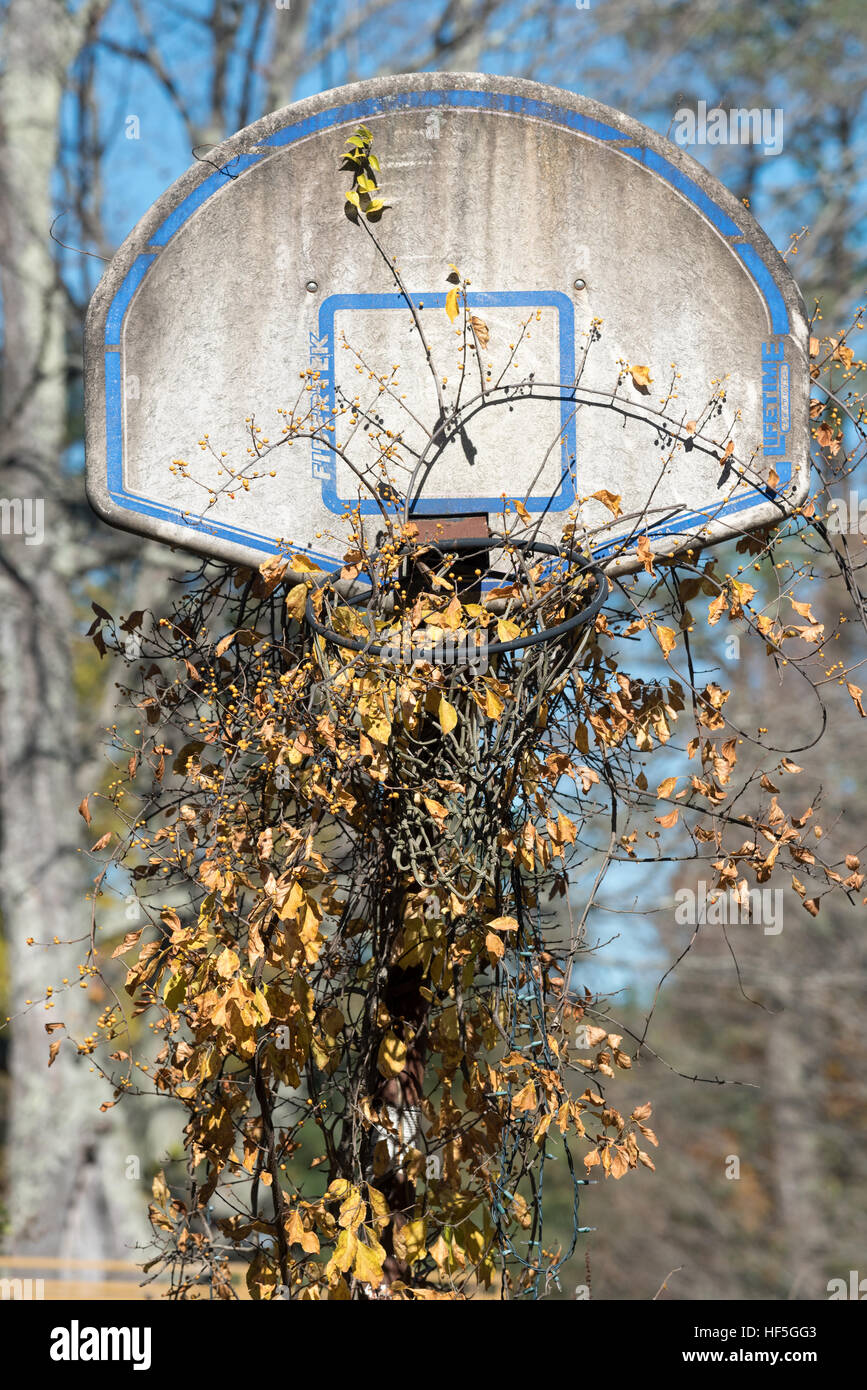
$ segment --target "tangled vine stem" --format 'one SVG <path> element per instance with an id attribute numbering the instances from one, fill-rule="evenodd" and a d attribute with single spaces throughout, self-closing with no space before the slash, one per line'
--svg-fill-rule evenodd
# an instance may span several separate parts
<path id="1" fill-rule="evenodd" d="M 154 835 L 169 856 L 147 854 L 133 872 L 140 884 L 169 874 L 188 885 L 187 897 L 151 911 L 158 938 L 144 946 L 126 981 L 141 1010 L 158 1009 L 166 1035 L 153 1083 L 185 1104 L 193 1199 L 182 1202 L 160 1185 L 152 1219 L 172 1239 L 176 1292 L 186 1297 L 204 1282 L 228 1297 L 228 1250 L 248 1254 L 250 1288 L 265 1297 L 284 1287 L 299 1297 L 443 1297 L 491 1283 L 498 1265 L 502 1292 L 537 1292 L 548 1286 L 576 1240 L 579 1178 L 572 1151 L 590 1116 L 598 1131 L 589 1151 L 616 1175 L 650 1159 L 640 1144 L 654 1141 L 645 1105 L 625 1119 L 593 1088 L 573 1100 L 566 1075 L 576 1064 L 588 1077 L 630 1064 L 617 1036 L 582 1022 L 590 996 L 576 997 L 542 928 L 549 898 L 566 893 L 566 856 L 581 827 L 553 804 L 573 777 L 588 791 L 601 780 L 591 761 L 577 767 L 571 758 L 583 738 L 567 732 L 588 692 L 606 580 L 557 548 L 498 543 L 492 591 L 456 576 L 452 548 L 420 544 L 410 523 L 380 549 L 380 611 L 369 597 L 364 617 L 330 585 L 294 585 L 280 603 L 286 561 L 265 565 L 233 602 L 241 627 L 201 649 L 227 594 L 219 580 L 184 594 L 176 617 L 160 626 L 166 657 L 184 662 L 189 696 L 201 711 L 194 739 L 172 752 L 174 775 L 182 780 L 169 819 Z M 554 1142 L 565 1154 L 573 1185 L 576 1230 L 566 1250 L 548 1250 L 543 1241 L 542 1168 Z M 328 617 L 328 629 L 409 633 L 411 659 L 405 664 L 324 642 L 302 618 L 309 602 Z M 414 659 L 420 644 L 489 630 L 499 638 L 465 667 Z M 314 1131 L 328 1179 L 315 1199 L 286 1187 L 291 1158 Z M 150 841 L 147 809 L 126 846 L 135 858 Z M 164 687 L 154 699 L 179 722 L 185 699 Z M 534 625 L 546 629 L 550 640 L 517 650 Z M 164 790 L 156 786 L 153 812 L 165 816 Z M 261 1209 L 264 1185 L 271 1186 L 272 1213 Z M 179 1230 L 191 1254 L 178 1261 Z M 141 948 L 138 931 L 119 950 Z"/>
<path id="2" fill-rule="evenodd" d="M 578 1240 L 580 1188 L 595 1170 L 615 1179 L 653 1160 L 649 1102 L 621 1114 L 606 1092 L 642 1051 L 655 1056 L 646 1028 L 630 1050 L 608 1007 L 580 984 L 588 920 L 613 864 L 689 861 L 737 896 L 788 871 L 793 893 L 813 915 L 829 891 L 855 898 L 863 884 L 859 858 L 812 836 L 819 800 L 790 813 L 761 760 L 743 771 L 736 741 L 760 750 L 763 741 L 736 722 L 727 690 L 705 678 L 688 604 L 705 594 L 712 626 L 723 614 L 814 690 L 823 727 L 820 664 L 830 635 L 792 590 L 814 548 L 831 543 L 825 521 L 798 519 L 786 531 L 739 542 L 765 581 L 718 574 L 718 559 L 647 560 L 642 577 L 616 582 L 603 609 L 553 640 L 514 651 L 513 639 L 586 610 L 595 581 L 585 562 L 498 543 L 493 589 L 445 543 L 420 543 L 412 524 L 396 526 L 375 556 L 349 551 L 347 575 L 369 566 L 377 581 L 360 606 L 337 580 L 289 583 L 287 558 L 233 574 L 210 564 L 143 641 L 133 699 L 148 728 L 124 748 L 129 764 L 104 794 L 125 827 L 112 858 L 131 874 L 147 919 L 113 950 L 134 955 L 125 980 L 133 1016 L 112 996 L 97 1030 L 117 1049 L 102 1066 L 120 1101 L 150 1088 L 184 1107 L 188 1180 L 156 1178 L 151 1218 L 162 1249 L 149 1268 L 170 1271 L 175 1297 L 236 1297 L 231 1262 L 242 1257 L 255 1298 L 459 1298 L 494 1284 L 502 1297 L 546 1295 Z M 572 1236 L 552 1245 L 544 1223 L 547 1162 L 560 1153 L 573 1193 Z M 472 637 L 473 661 L 436 663 L 437 643 Z M 124 634 L 102 609 L 92 632 L 101 649 L 124 646 Z M 304 619 L 310 604 L 329 633 L 362 639 L 357 651 L 325 638 Z M 796 604 L 797 623 L 766 617 L 774 597 Z M 638 672 L 621 670 L 617 650 L 637 641 Z M 652 791 L 644 767 L 662 752 L 666 774 Z M 88 969 L 112 980 L 95 934 Z M 139 1020 L 147 1016 L 161 1046 L 151 1058 Z M 794 779 L 801 769 L 771 753 L 776 775 Z M 575 915 L 569 886 L 587 879 L 584 903 Z M 799 546 L 786 581 L 776 557 Z M 96 904 L 107 899 L 109 865 L 97 879 Z M 860 596 L 857 569 L 848 568 L 843 588 Z M 140 613 L 125 623 L 146 635 L 148 616 Z"/>

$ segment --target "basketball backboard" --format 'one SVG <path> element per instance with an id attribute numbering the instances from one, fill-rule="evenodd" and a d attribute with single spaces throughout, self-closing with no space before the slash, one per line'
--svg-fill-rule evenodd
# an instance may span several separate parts
<path id="1" fill-rule="evenodd" d="M 807 328 L 799 292 L 787 268 L 746 208 L 683 151 L 627 116 L 562 90 L 509 78 L 437 73 L 383 78 L 323 93 L 268 116 L 215 148 L 165 193 L 128 237 L 108 268 L 89 306 L 86 351 L 87 487 L 92 506 L 108 523 L 227 560 L 256 565 L 281 547 L 305 554 L 325 571 L 341 568 L 353 508 L 371 544 L 386 508 L 418 518 L 451 517 L 495 525 L 506 498 L 540 539 L 556 541 L 572 518 L 617 569 L 634 568 L 635 539 L 646 531 L 655 550 L 710 542 L 780 519 L 805 500 L 809 473 Z M 339 168 L 345 142 L 362 123 L 372 136 L 387 208 L 374 229 L 385 254 L 343 212 L 348 175 Z M 418 327 L 428 341 L 446 414 L 486 388 L 482 405 L 431 462 L 415 466 L 441 410 Z M 482 341 L 445 311 L 452 265 L 467 279 L 466 313 L 484 325 Z M 372 469 L 385 439 L 392 439 L 387 486 Z M 392 257 L 416 311 L 412 314 L 390 268 Z M 287 441 L 302 416 L 311 422 L 307 437 Z"/>

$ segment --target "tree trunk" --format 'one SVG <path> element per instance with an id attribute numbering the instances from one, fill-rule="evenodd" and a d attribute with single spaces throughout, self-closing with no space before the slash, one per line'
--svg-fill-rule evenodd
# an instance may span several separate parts
<path id="1" fill-rule="evenodd" d="M 29 536 L 4 534 L 0 546 L 0 697 L 2 701 L 0 890 L 9 961 L 11 1032 L 10 1116 L 7 1124 L 9 1244 L 14 1251 L 91 1258 L 119 1253 L 112 1214 L 127 1198 L 121 1155 L 106 1159 L 118 1126 L 99 1116 L 98 1106 L 105 1093 L 86 1060 L 66 1041 L 49 1071 L 47 1022 L 66 1022 L 53 1038 L 92 1032 L 95 1010 L 77 981 L 87 944 L 88 918 L 81 848 L 84 825 L 74 809 L 83 792 L 75 786 L 76 738 L 71 648 L 74 632 L 68 580 L 73 554 L 60 466 L 67 406 L 63 300 L 49 238 L 60 107 L 66 75 L 92 12 L 86 4 L 71 16 L 59 3 L 34 7 L 25 0 L 11 0 L 5 13 L 0 150 L 0 287 L 5 311 L 0 478 L 4 532 L 21 529 L 20 501 L 44 507 L 43 525 Z M 29 936 L 39 943 L 78 938 L 77 945 L 27 946 Z M 48 985 L 56 989 L 54 1008 L 45 1009 Z"/>
<path id="2" fill-rule="evenodd" d="M 768 1031 L 766 1083 L 773 1136 L 774 1194 L 782 1257 L 780 1297 L 791 1299 L 815 1299 L 822 1296 L 821 1230 L 824 1216 L 819 1198 L 820 1169 L 816 1126 L 822 1121 L 810 1095 L 811 1068 L 807 1055 L 811 1039 L 803 1021 L 791 980 L 779 976 L 774 987 L 775 1007 L 781 1009 Z"/>

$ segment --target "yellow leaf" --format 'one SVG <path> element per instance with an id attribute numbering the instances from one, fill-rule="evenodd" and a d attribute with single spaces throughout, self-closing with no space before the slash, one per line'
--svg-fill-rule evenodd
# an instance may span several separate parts
<path id="1" fill-rule="evenodd" d="M 637 389 L 646 394 L 652 382 L 649 367 L 642 365 L 637 365 L 629 368 L 633 383 Z"/>
<path id="2" fill-rule="evenodd" d="M 285 599 L 285 605 L 289 615 L 293 620 L 301 622 L 305 615 L 308 590 L 306 584 L 301 583 L 292 587 L 288 592 Z"/>
<path id="3" fill-rule="evenodd" d="M 438 711 L 439 723 L 444 734 L 448 734 L 456 727 L 458 720 L 457 711 L 444 696 L 441 696 L 439 703 Z"/>
<path id="4" fill-rule="evenodd" d="M 337 1178 L 328 1187 L 324 1195 L 324 1200 L 328 1201 L 343 1200 L 352 1189 L 348 1180 L 344 1178 Z"/>
<path id="5" fill-rule="evenodd" d="M 508 916 L 502 916 L 490 921 L 487 925 L 489 930 L 498 931 L 517 931 L 519 928 L 519 924 L 515 918 Z"/>
<path id="6" fill-rule="evenodd" d="M 368 1198 L 373 1218 L 374 1227 L 384 1228 L 389 1223 L 391 1216 L 386 1199 L 383 1193 L 368 1183 L 367 1188 Z M 418 1154 L 419 1158 L 423 1160 L 423 1155 L 417 1150 L 412 1150 L 413 1154 Z"/>
<path id="7" fill-rule="evenodd" d="M 755 595 L 757 591 L 752 585 L 741 581 L 732 580 L 732 588 L 735 601 L 732 610 L 732 617 L 739 617 L 742 613 L 742 605 L 749 602 Z M 800 605 L 800 609 L 805 610 L 809 615 L 809 605 Z"/>
<path id="8" fill-rule="evenodd" d="M 623 1176 L 628 1170 L 629 1165 L 626 1151 L 620 1146 L 614 1146 L 611 1156 L 610 1174 L 616 1180 Z"/>
<path id="9" fill-rule="evenodd" d="M 128 933 L 124 938 L 120 945 L 116 947 L 112 954 L 112 959 L 114 959 L 130 950 L 136 944 L 140 938 L 144 929 L 140 928 L 135 931 Z"/>
<path id="10" fill-rule="evenodd" d="M 448 810 L 443 804 L 432 798 L 423 795 L 424 805 L 430 814 L 442 829 L 448 816 Z"/>
<path id="11" fill-rule="evenodd" d="M 330 1275 L 335 1271 L 347 1272 L 352 1265 L 355 1258 L 359 1243 L 357 1234 L 348 1228 L 343 1228 L 340 1233 L 331 1258 L 326 1268 L 326 1272 Z"/>
<path id="12" fill-rule="evenodd" d="M 382 1281 L 383 1266 L 386 1254 L 384 1248 L 377 1242 L 367 1246 L 359 1241 L 355 1253 L 354 1275 L 358 1280 L 378 1288 Z"/>
<path id="13" fill-rule="evenodd" d="M 332 1006 L 325 1009 L 320 1016 L 320 1023 L 326 1036 L 330 1038 L 336 1038 L 345 1025 L 345 1020 L 343 1014 L 339 1008 Z"/>
<path id="14" fill-rule="evenodd" d="M 711 627 L 718 622 L 723 613 L 727 611 L 728 602 L 725 593 L 720 593 L 718 597 L 711 602 L 708 609 L 708 623 Z"/>
<path id="15" fill-rule="evenodd" d="M 446 295 L 445 307 L 447 315 L 452 322 L 458 317 L 459 309 L 459 292 L 457 287 L 453 287 Z"/>
<path id="16" fill-rule="evenodd" d="M 485 694 L 485 711 L 487 716 L 492 719 L 496 720 L 502 715 L 504 707 L 504 703 L 494 691 L 487 687 Z"/>
<path id="17" fill-rule="evenodd" d="M 427 620 L 430 625 L 442 627 L 449 630 L 455 630 L 461 626 L 462 614 L 460 601 L 454 595 L 444 613 L 430 614 Z"/>
<path id="18" fill-rule="evenodd" d="M 516 623 L 509 619 L 498 619 L 497 624 L 497 628 L 498 636 L 500 641 L 507 641 L 515 639 L 521 635 L 520 629 Z"/>
<path id="19" fill-rule="evenodd" d="M 174 1012 L 186 996 L 187 980 L 181 972 L 176 972 L 167 979 L 163 992 L 163 997 L 168 1008 Z"/>
<path id="20" fill-rule="evenodd" d="M 281 580 L 287 569 L 287 560 L 277 554 L 266 559 L 259 567 L 259 573 L 266 587 L 266 596 L 272 592 L 277 583 Z"/>
<path id="21" fill-rule="evenodd" d="M 616 517 L 621 514 L 621 495 L 611 493 L 610 491 L 603 489 L 596 492 L 591 495 L 594 499 L 598 500 Z"/>
<path id="22" fill-rule="evenodd" d="M 169 1200 L 170 1196 L 169 1189 L 165 1179 L 164 1174 L 161 1170 L 155 1176 L 152 1181 L 152 1192 L 154 1199 L 160 1206 L 165 1207 Z"/>
<path id="23" fill-rule="evenodd" d="M 293 554 L 290 556 L 291 568 L 296 571 L 304 573 L 321 572 L 321 567 L 308 557 L 302 554 Z"/>
<path id="24" fill-rule="evenodd" d="M 561 843 L 567 843 L 574 844 L 577 836 L 577 829 L 573 822 L 560 811 L 557 819 L 558 835 Z"/>
<path id="25" fill-rule="evenodd" d="M 678 780 L 677 776 L 673 776 L 666 779 L 658 785 L 656 794 L 658 798 L 667 798 L 671 795 Z"/>
<path id="26" fill-rule="evenodd" d="M 449 1268 L 451 1251 L 440 1233 L 430 1248 L 429 1253 L 442 1273 Z"/>
<path id="27" fill-rule="evenodd" d="M 668 657 L 668 654 L 674 647 L 676 643 L 676 631 L 668 627 L 660 625 L 655 625 L 655 632 L 664 656 Z"/>
<path id="28" fill-rule="evenodd" d="M 409 1264 L 413 1264 L 425 1254 L 426 1220 L 422 1217 L 405 1223 L 400 1229 L 395 1231 L 393 1240 L 395 1256 Z"/>
<path id="29" fill-rule="evenodd" d="M 406 1045 L 393 1031 L 389 1031 L 384 1037 L 378 1050 L 377 1065 L 380 1074 L 387 1078 L 396 1077 L 403 1071 L 406 1061 Z"/>
<path id="30" fill-rule="evenodd" d="M 338 1223 L 340 1227 L 355 1230 L 360 1226 L 367 1214 L 367 1207 L 358 1190 L 352 1187 L 342 1203 L 338 1216 Z"/>
<path id="31" fill-rule="evenodd" d="M 513 1111 L 532 1111 L 536 1109 L 537 1101 L 535 1085 L 533 1081 L 528 1081 L 525 1085 L 511 1100 L 511 1107 Z"/>
<path id="32" fill-rule="evenodd" d="M 652 575 L 656 574 L 653 567 L 653 553 L 648 536 L 644 535 L 639 540 L 636 547 L 636 552 L 645 570 Z"/>
<path id="33" fill-rule="evenodd" d="M 174 909 L 168 907 L 161 910 L 160 915 L 160 919 L 164 924 L 172 933 L 181 932 L 183 930 L 180 918 Z"/>
<path id="34" fill-rule="evenodd" d="M 238 970 L 240 963 L 238 955 L 230 948 L 225 947 L 218 958 L 216 964 L 216 969 L 219 976 L 224 979 L 228 979 Z"/>
<path id="35" fill-rule="evenodd" d="M 278 1272 L 268 1261 L 263 1251 L 258 1249 L 247 1271 L 246 1278 L 247 1287 L 253 1300 L 270 1300 L 278 1281 Z"/>
<path id="36" fill-rule="evenodd" d="M 485 349 L 488 345 L 490 335 L 488 326 L 484 321 L 475 316 L 471 316 L 470 322 L 480 346 Z"/>
<path id="37" fill-rule="evenodd" d="M 493 962 L 502 958 L 505 954 L 505 946 L 499 937 L 493 932 L 486 932 L 485 944 L 486 950 L 489 957 Z"/>
<path id="38" fill-rule="evenodd" d="M 815 621 L 811 611 L 811 607 L 809 602 L 800 602 L 789 596 L 789 600 L 792 606 L 800 615 L 812 623 Z"/>

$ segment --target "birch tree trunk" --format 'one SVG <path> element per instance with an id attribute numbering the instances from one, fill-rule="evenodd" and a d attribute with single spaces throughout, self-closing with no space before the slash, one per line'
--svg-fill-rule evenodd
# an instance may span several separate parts
<path id="1" fill-rule="evenodd" d="M 808 1054 L 816 1049 L 816 1036 L 810 1037 L 810 1023 L 792 980 L 779 976 L 774 987 L 778 1012 L 767 1032 L 765 1089 L 768 1099 L 768 1114 L 773 1130 L 774 1181 L 777 1230 L 783 1261 L 781 1272 L 781 1298 L 814 1299 L 822 1297 L 822 1233 L 825 1222 L 821 1204 L 821 1171 L 817 1128 L 825 1122 L 812 1096 L 812 1068 Z"/>
<path id="2" fill-rule="evenodd" d="M 82 792 L 74 785 L 77 754 L 71 647 L 74 632 L 68 582 L 76 562 L 61 467 L 67 406 L 64 302 L 49 236 L 60 108 L 66 74 L 96 7 L 81 5 L 73 16 L 58 2 L 34 6 L 27 0 L 9 0 L 3 23 L 4 70 L 0 82 L 0 288 L 5 312 L 0 457 L 0 498 L 7 500 L 0 549 L 0 816 L 0 903 L 8 948 L 12 1020 L 8 1170 L 8 1244 L 14 1251 L 91 1258 L 119 1253 L 113 1210 L 128 1205 L 121 1154 L 107 1160 L 116 1128 L 97 1109 L 105 1094 L 86 1060 L 67 1042 L 49 1071 L 45 1023 L 63 1021 L 78 1038 L 91 1030 L 94 1011 L 77 979 L 89 929 L 81 848 L 84 826 L 75 809 Z M 7 533 L 20 527 L 18 501 L 44 507 L 43 524 L 30 538 Z M 78 945 L 26 946 L 30 936 L 39 943 L 78 938 Z M 46 1011 L 45 994 L 49 984 L 57 989 L 55 1006 Z"/>

